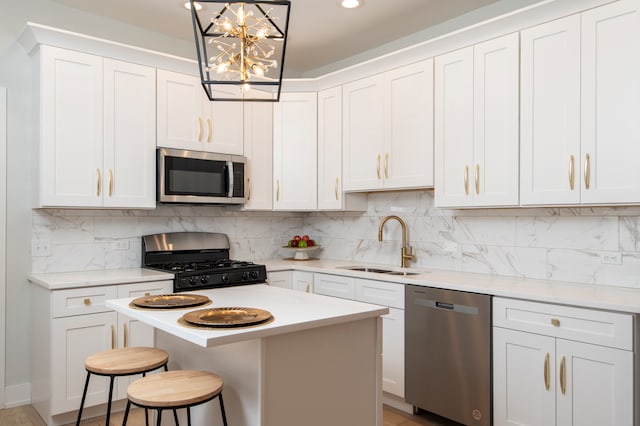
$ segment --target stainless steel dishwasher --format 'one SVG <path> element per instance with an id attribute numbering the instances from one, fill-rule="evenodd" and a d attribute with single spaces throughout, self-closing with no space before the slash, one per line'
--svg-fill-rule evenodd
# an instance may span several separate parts
<path id="1" fill-rule="evenodd" d="M 409 285 L 405 285 L 405 400 L 414 406 L 466 425 L 490 425 L 492 420 L 491 407 L 491 296 L 479 294 Z"/>

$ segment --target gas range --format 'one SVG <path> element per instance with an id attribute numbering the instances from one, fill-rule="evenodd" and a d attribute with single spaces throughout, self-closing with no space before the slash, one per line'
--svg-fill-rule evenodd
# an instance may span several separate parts
<path id="1" fill-rule="evenodd" d="M 174 292 L 179 292 L 213 288 L 262 283 L 266 282 L 266 270 L 265 266 L 246 261 L 241 261 L 229 259 L 230 246 L 227 234 L 199 232 L 177 232 L 148 235 L 142 237 L 142 267 L 174 273 Z"/>

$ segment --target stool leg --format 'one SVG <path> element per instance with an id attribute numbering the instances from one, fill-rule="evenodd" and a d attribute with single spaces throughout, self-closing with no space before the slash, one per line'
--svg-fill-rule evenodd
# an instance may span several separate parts
<path id="1" fill-rule="evenodd" d="M 124 415 L 123 420 L 122 426 L 126 426 L 127 421 L 131 404 L 131 403 L 128 399 Z M 148 426 L 148 424 L 146 425 Z"/>
<path id="2" fill-rule="evenodd" d="M 227 426 L 227 422 L 225 410 L 222 395 L 222 391 L 218 396 L 220 405 L 223 422 L 223 426 Z"/>
<path id="3" fill-rule="evenodd" d="M 161 419 L 162 413 L 162 409 L 158 408 L 160 409 L 157 409 L 158 413 L 157 418 L 157 426 L 161 426 Z"/>
<path id="4" fill-rule="evenodd" d="M 175 424 L 177 426 L 179 426 L 179 422 L 178 418 L 177 411 L 176 409 L 173 409 L 173 412 Z"/>
<path id="5" fill-rule="evenodd" d="M 87 372 L 84 389 L 83 394 L 81 400 L 81 404 L 79 410 L 77 419 L 76 424 L 76 426 L 79 426 L 83 409 L 88 388 L 91 373 L 88 370 Z"/>
<path id="6" fill-rule="evenodd" d="M 110 376 L 110 383 L 108 401 L 107 412 L 106 417 L 105 426 L 109 426 L 110 418 L 111 407 L 112 403 L 112 399 L 113 387 L 115 378 L 114 376 Z"/>

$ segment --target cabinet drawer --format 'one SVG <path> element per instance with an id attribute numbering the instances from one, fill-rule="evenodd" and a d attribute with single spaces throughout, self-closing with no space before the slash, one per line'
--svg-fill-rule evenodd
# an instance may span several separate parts
<path id="1" fill-rule="evenodd" d="M 324 295 L 348 299 L 355 300 L 355 280 L 351 277 L 347 277 L 323 274 L 314 274 L 314 293 Z"/>
<path id="2" fill-rule="evenodd" d="M 404 309 L 404 285 L 379 281 L 360 279 L 356 279 L 355 282 L 356 296 L 356 300 L 363 302 L 386 306 L 400 309 Z"/>
<path id="3" fill-rule="evenodd" d="M 116 286 L 99 286 L 95 287 L 82 288 L 54 291 L 52 295 L 52 314 L 54 318 L 61 317 L 111 311 L 105 305 L 106 300 L 112 299 L 116 299 L 118 294 Z"/>
<path id="4" fill-rule="evenodd" d="M 500 298 L 493 298 L 493 325 L 506 328 L 600 345 L 628 350 L 633 350 L 633 315 L 629 314 L 603 311 L 534 302 Z"/>
<path id="5" fill-rule="evenodd" d="M 146 282 L 119 285 L 117 289 L 117 298 L 141 297 L 153 295 L 167 294 L 173 292 L 173 282 L 168 280 L 164 281 Z"/>

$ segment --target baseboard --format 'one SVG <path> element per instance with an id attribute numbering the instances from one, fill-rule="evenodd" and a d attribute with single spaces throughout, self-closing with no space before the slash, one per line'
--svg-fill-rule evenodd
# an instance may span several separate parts
<path id="1" fill-rule="evenodd" d="M 383 404 L 409 414 L 413 414 L 413 405 L 406 403 L 403 399 L 399 397 L 385 392 L 383 395 Z"/>
<path id="2" fill-rule="evenodd" d="M 23 384 L 7 386 L 5 389 L 5 408 L 10 408 L 30 404 L 31 402 L 31 392 L 29 383 L 25 383 Z"/>

